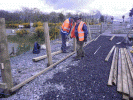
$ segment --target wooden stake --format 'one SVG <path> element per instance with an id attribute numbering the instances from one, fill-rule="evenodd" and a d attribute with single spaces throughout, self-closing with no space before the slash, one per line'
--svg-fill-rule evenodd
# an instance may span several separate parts
<path id="1" fill-rule="evenodd" d="M 33 61 L 37 61 L 47 58 L 47 55 L 42 55 L 44 56 L 40 56 L 32 59 Z M 57 54 L 62 53 L 62 51 L 60 49 L 59 51 L 51 53 L 51 56 L 53 56 Z"/>
<path id="2" fill-rule="evenodd" d="M 118 66 L 118 76 L 117 87 L 117 91 L 121 93 L 123 91 L 122 88 L 123 90 L 122 85 L 122 68 L 121 55 L 121 48 L 119 49 L 119 53 Z"/>
<path id="3" fill-rule="evenodd" d="M 45 38 L 46 48 L 48 60 L 48 66 L 53 64 L 52 60 L 51 51 L 50 41 L 49 34 L 48 22 L 46 22 L 43 24 L 44 28 L 44 32 Z"/>
<path id="4" fill-rule="evenodd" d="M 1 70 L 1 74 L 3 82 L 4 83 L 8 84 L 7 85 L 7 89 L 4 90 L 5 95 L 6 94 L 9 94 L 9 89 L 12 88 L 13 84 L 12 76 L 11 72 L 10 59 L 8 52 L 8 43 L 5 30 L 5 19 L 4 18 L 0 18 L 0 63 L 3 63 L 4 68 L 5 69 Z"/>
<path id="5" fill-rule="evenodd" d="M 127 78 L 126 65 L 126 58 L 124 53 L 124 49 L 122 47 L 121 51 L 122 61 L 122 75 L 123 89 L 123 93 L 128 95 L 129 93 L 128 82 L 127 80 L 128 76 Z"/>
<path id="6" fill-rule="evenodd" d="M 116 53 L 114 66 L 114 71 L 113 75 L 114 73 L 113 77 L 113 81 L 114 85 L 116 85 L 117 73 L 118 60 L 118 47 L 116 47 Z"/>
<path id="7" fill-rule="evenodd" d="M 56 65 L 60 63 L 75 53 L 77 52 L 73 52 L 64 58 L 53 64 L 41 71 L 35 75 L 31 77 L 19 84 L 10 89 L 10 92 L 13 92 L 18 89 L 24 85 L 37 77 L 47 71 L 51 69 Z"/>
<path id="8" fill-rule="evenodd" d="M 114 34 L 109 40 L 112 41 L 115 36 Z"/>
<path id="9" fill-rule="evenodd" d="M 90 40 L 92 39 L 90 29 L 89 22 L 87 25 L 88 27 Z"/>
<path id="10" fill-rule="evenodd" d="M 112 53 L 115 48 L 115 44 L 110 51 L 105 59 L 105 61 L 108 61 Z"/>
<path id="11" fill-rule="evenodd" d="M 126 54 L 127 63 L 127 67 L 126 68 L 128 80 L 129 92 L 130 98 L 132 98 L 133 100 L 133 83 L 131 79 L 131 75 L 129 70 L 129 66 L 132 65 L 129 57 L 127 52 L 126 48 L 124 48 L 125 56 Z"/>

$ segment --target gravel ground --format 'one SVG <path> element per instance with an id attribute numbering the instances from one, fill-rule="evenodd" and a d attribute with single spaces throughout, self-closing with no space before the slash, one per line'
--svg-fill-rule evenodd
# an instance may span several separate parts
<path id="1" fill-rule="evenodd" d="M 63 86 L 63 90 L 53 89 L 53 87 L 48 87 L 51 89 L 46 93 L 44 93 L 41 97 L 40 95 L 40 100 L 49 100 L 47 99 L 54 100 L 64 100 L 68 99 L 75 100 L 121 100 L 122 98 L 121 94 L 117 93 L 116 88 L 116 86 L 112 87 L 107 86 L 107 83 L 111 65 L 113 54 L 110 58 L 108 62 L 106 62 L 104 61 L 108 53 L 112 47 L 114 45 L 122 39 L 124 38 L 120 37 L 115 37 L 112 42 L 108 40 L 111 38 L 108 36 L 100 36 L 98 40 L 93 42 L 85 47 L 86 56 L 79 61 L 77 65 L 72 65 L 70 64 L 66 67 L 69 69 L 66 73 L 62 72 L 57 72 L 59 73 L 55 74 L 53 78 L 48 80 L 47 81 L 45 84 L 61 84 L 59 85 Z M 101 47 L 98 52 L 94 55 L 94 53 L 97 49 L 100 45 Z M 120 48 L 121 47 L 126 47 L 126 45 L 116 45 Z"/>
<path id="2" fill-rule="evenodd" d="M 84 49 L 86 53 L 86 56 L 80 60 L 77 61 L 73 58 L 77 55 L 75 54 L 73 55 L 64 61 L 59 64 L 54 68 L 47 72 L 39 76 L 27 84 L 22 87 L 18 90 L 17 90 L 15 94 L 7 98 L 1 98 L 1 100 L 70 100 L 68 99 L 75 100 L 111 100 L 121 100 L 122 98 L 121 94 L 117 93 L 116 90 L 116 86 L 112 87 L 108 87 L 107 84 L 110 68 L 111 67 L 112 55 L 107 63 L 104 60 L 112 47 L 112 46 L 123 39 L 122 37 L 116 37 L 112 40 L 114 41 L 109 41 L 110 37 L 111 36 L 100 36 L 97 41 L 94 41 L 85 47 Z M 32 58 L 40 56 L 46 54 L 46 50 L 41 50 L 41 54 L 32 54 L 32 51 L 25 52 L 25 53 L 19 56 L 9 59 L 11 60 L 11 64 L 13 80 L 14 84 L 17 84 L 34 75 L 43 69 L 45 69 L 47 64 L 47 59 L 42 60 L 38 62 L 34 62 L 33 63 Z M 70 53 L 62 53 L 52 57 L 54 63 L 61 59 L 67 56 Z M 51 43 L 51 48 L 52 52 L 60 50 L 61 44 L 54 44 L 53 40 Z M 70 44 L 68 47 L 69 52 L 72 52 L 73 48 L 72 45 L 74 44 Z M 125 43 L 120 45 L 116 45 L 119 47 L 126 47 Z M 100 45 L 101 47 L 98 52 L 94 55 L 94 53 L 99 47 Z M 96 35 L 92 37 L 94 38 L 98 35 Z"/>

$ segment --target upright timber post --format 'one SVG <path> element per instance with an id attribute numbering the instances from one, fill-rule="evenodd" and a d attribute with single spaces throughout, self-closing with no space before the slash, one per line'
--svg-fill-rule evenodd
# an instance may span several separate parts
<path id="1" fill-rule="evenodd" d="M 46 46 L 47 55 L 48 61 L 48 66 L 52 65 L 53 64 L 52 60 L 51 51 L 50 40 L 49 35 L 49 31 L 48 22 L 44 22 L 43 27 L 44 25 L 44 33 Z"/>
<path id="2" fill-rule="evenodd" d="M 74 51 L 76 51 L 76 38 L 73 38 L 73 41 Z"/>
<path id="3" fill-rule="evenodd" d="M 100 32 L 102 35 L 103 31 L 103 22 L 101 22 L 101 32 Z"/>
<path id="4" fill-rule="evenodd" d="M 87 24 L 88 27 L 87 28 L 89 32 L 89 36 L 90 40 L 92 39 L 91 34 L 91 33 L 89 24 L 90 20 Z"/>
<path id="5" fill-rule="evenodd" d="M 11 71 L 10 60 L 8 52 L 8 44 L 6 35 L 5 30 L 5 18 L 0 18 L 0 63 L 3 63 L 4 68 L 5 69 L 1 70 L 1 74 L 3 82 L 4 83 L 8 84 L 7 85 L 7 89 L 4 90 L 5 95 L 6 94 L 9 94 L 9 90 L 13 87 L 13 83 Z"/>

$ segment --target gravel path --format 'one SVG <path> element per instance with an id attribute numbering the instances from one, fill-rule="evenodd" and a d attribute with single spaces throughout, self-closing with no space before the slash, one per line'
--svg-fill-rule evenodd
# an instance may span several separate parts
<path id="1" fill-rule="evenodd" d="M 56 67 L 34 79 L 34 80 L 25 85 L 21 88 L 13 95 L 7 98 L 1 98 L 1 100 L 70 100 L 68 99 L 75 100 L 120 100 L 122 99 L 121 94 L 117 93 L 116 91 L 116 87 L 108 87 L 107 84 L 110 68 L 111 67 L 112 55 L 108 62 L 103 61 L 112 47 L 112 46 L 123 39 L 122 37 L 116 37 L 112 40 L 114 41 L 109 41 L 110 37 L 111 36 L 100 36 L 97 41 L 94 41 L 85 47 L 86 56 L 80 60 L 77 61 L 73 58 L 77 55 L 75 54 L 73 55 L 61 63 L 56 66 Z M 43 69 L 45 69 L 47 64 L 47 59 L 39 61 L 40 62 L 34 62 L 33 63 L 32 58 L 40 56 L 46 54 L 46 50 L 41 50 L 41 54 L 32 54 L 32 51 L 29 51 L 19 56 L 12 58 L 11 59 L 12 74 L 13 78 L 14 84 L 17 84 L 34 75 Z M 61 59 L 68 55 L 68 53 L 62 53 L 52 57 L 54 63 Z M 52 52 L 60 50 L 61 44 L 54 44 L 54 40 L 51 47 L 52 51 Z M 73 49 L 72 44 L 68 46 L 69 52 L 72 52 Z M 126 47 L 126 45 L 122 44 L 116 46 L 120 47 Z M 94 56 L 94 52 L 99 48 L 100 45 L 101 47 L 97 52 Z"/>

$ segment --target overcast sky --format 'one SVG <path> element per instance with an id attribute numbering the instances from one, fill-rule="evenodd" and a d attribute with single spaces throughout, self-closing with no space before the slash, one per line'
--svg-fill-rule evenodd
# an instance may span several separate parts
<path id="1" fill-rule="evenodd" d="M 1 0 L 0 3 L 0 10 L 13 11 L 17 10 L 21 10 L 22 7 L 34 8 L 38 8 L 40 11 L 45 12 L 50 12 L 54 11 L 59 12 L 63 12 L 65 13 L 66 11 L 71 12 L 75 12 L 79 11 L 88 13 L 89 12 L 92 10 L 99 10 L 102 14 L 106 14 L 114 16 L 121 16 L 125 14 L 125 13 L 129 13 L 129 11 L 132 7 L 133 9 L 133 0 L 109 0 L 111 1 L 105 0 Z"/>

